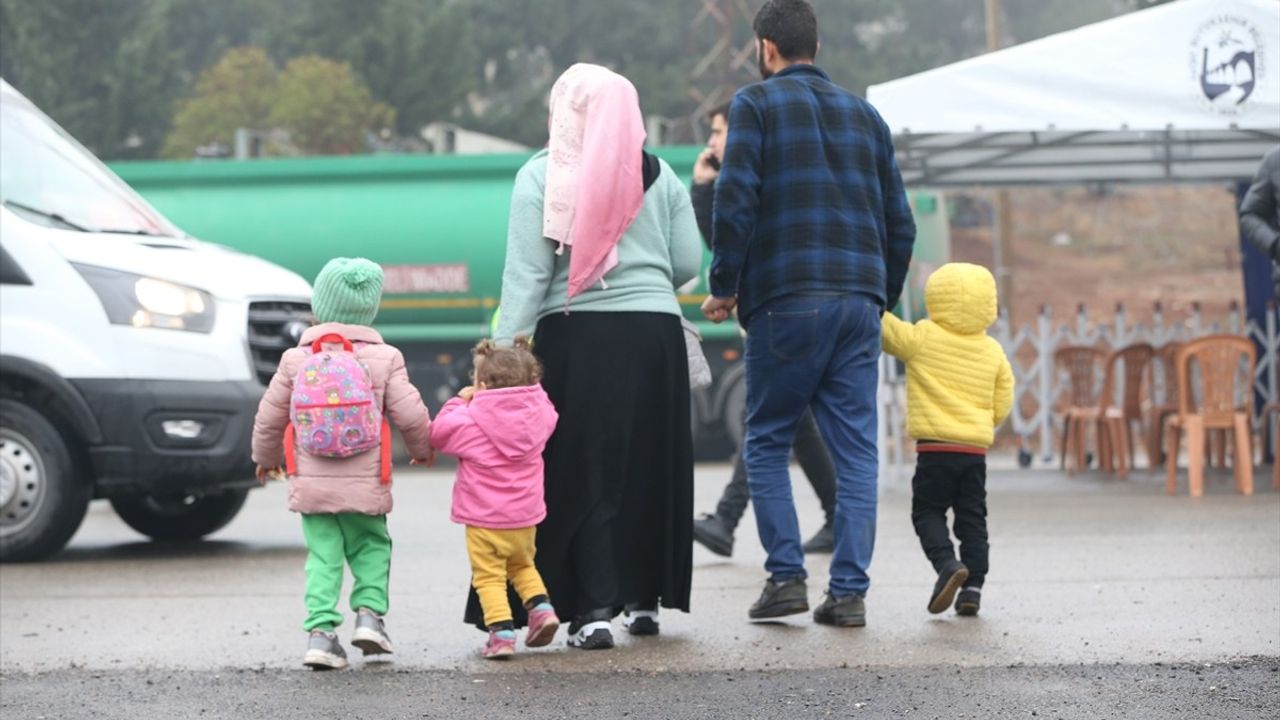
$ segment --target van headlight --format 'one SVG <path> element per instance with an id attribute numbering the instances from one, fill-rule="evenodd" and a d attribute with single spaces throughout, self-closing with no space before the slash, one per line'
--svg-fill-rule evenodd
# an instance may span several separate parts
<path id="1" fill-rule="evenodd" d="M 110 321 L 115 324 L 144 328 L 155 328 L 207 333 L 213 330 L 216 309 L 212 296 L 204 291 L 158 279 L 110 269 L 73 263 L 73 267 L 80 273 L 98 296 Z"/>

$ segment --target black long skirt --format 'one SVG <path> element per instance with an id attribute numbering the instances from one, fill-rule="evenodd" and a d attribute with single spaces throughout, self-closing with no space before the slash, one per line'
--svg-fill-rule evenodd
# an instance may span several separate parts
<path id="1" fill-rule="evenodd" d="M 687 354 L 679 317 L 670 314 L 631 312 L 575 312 L 548 316 L 537 323 L 534 349 L 544 366 L 543 385 L 559 414 L 559 423 L 544 452 L 547 517 L 538 528 L 536 563 L 561 619 L 606 609 L 615 616 L 625 604 L 660 602 L 661 606 L 688 612 L 691 580 L 693 470 Z M 483 616 L 473 589 L 467 606 L 466 621 L 483 628 Z M 512 593 L 512 609 L 519 626 L 525 613 Z"/>

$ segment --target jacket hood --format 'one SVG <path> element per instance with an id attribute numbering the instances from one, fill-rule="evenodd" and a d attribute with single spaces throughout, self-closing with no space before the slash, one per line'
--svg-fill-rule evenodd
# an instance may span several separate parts
<path id="1" fill-rule="evenodd" d="M 925 290 L 926 308 L 932 321 L 950 332 L 962 335 L 971 335 L 983 333 L 997 320 L 997 290 L 994 278 L 986 268 L 968 263 L 947 263 L 934 272 L 927 282 Z"/>
<path id="2" fill-rule="evenodd" d="M 509 461 L 515 461 L 540 452 L 554 430 L 559 415 L 541 385 L 534 385 L 478 391 L 470 402 L 470 413 L 475 423 L 499 452 Z"/>

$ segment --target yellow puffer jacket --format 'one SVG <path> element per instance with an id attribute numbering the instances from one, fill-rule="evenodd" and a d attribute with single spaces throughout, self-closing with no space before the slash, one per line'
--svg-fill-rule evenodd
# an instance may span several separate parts
<path id="1" fill-rule="evenodd" d="M 997 318 L 997 293 L 994 278 L 986 268 L 966 263 L 949 263 L 935 271 L 926 284 L 926 305 L 930 318 L 911 325 L 886 312 L 883 318 L 883 350 L 906 363 L 908 395 L 908 432 L 913 438 L 943 441 L 986 448 L 993 444 L 994 428 L 1004 421 L 1012 408 L 1014 383 L 1012 370 L 1001 346 L 985 332 Z"/>

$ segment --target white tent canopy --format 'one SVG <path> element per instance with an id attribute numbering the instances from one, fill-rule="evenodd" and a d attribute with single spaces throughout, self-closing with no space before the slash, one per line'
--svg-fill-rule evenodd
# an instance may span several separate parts
<path id="1" fill-rule="evenodd" d="M 1251 178 L 1263 154 L 1280 141 L 1280 0 L 1179 0 L 876 86 L 868 89 L 868 98 L 892 129 L 904 180 L 910 185 L 1011 185 L 1094 182 L 1206 182 Z"/>

